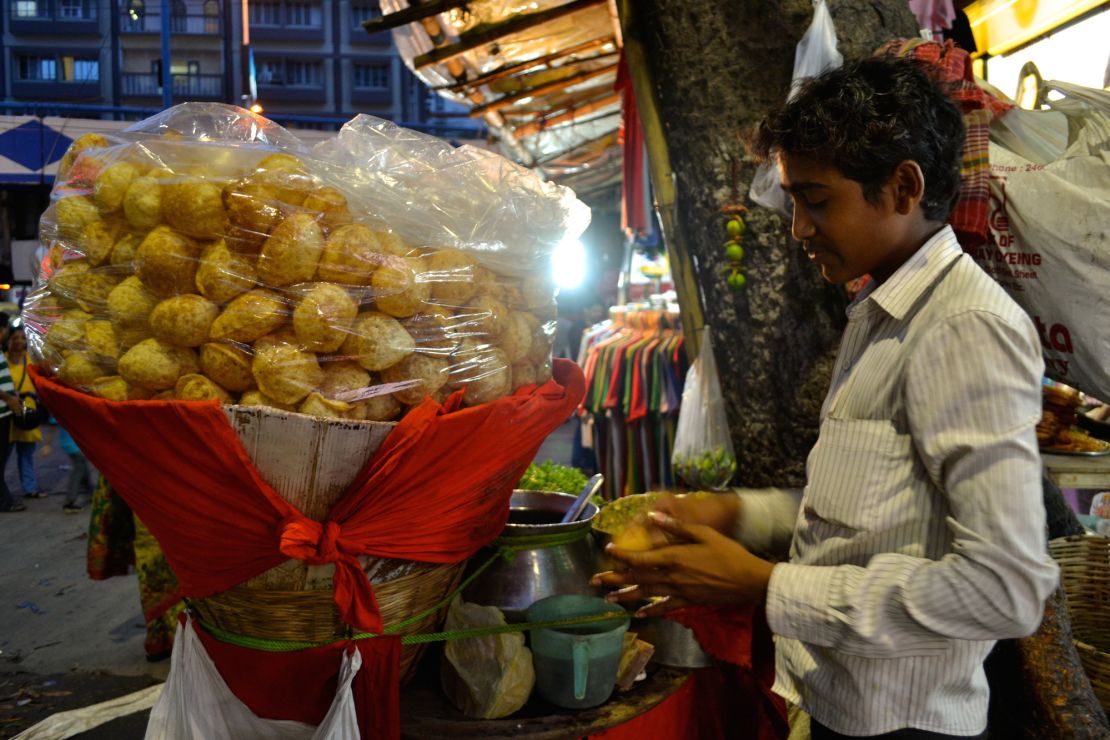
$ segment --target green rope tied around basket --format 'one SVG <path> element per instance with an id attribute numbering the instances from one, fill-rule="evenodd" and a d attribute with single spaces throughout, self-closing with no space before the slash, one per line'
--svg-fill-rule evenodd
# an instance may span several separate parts
<path id="1" fill-rule="evenodd" d="M 330 640 L 320 641 L 292 641 L 261 638 L 236 634 L 198 620 L 210 634 L 223 642 L 251 649 L 270 652 L 286 652 L 320 647 L 344 640 L 360 640 L 392 635 L 410 625 L 420 621 L 444 608 L 474 580 L 500 559 L 510 560 L 522 551 L 555 547 L 575 542 L 585 536 L 583 531 L 573 530 L 547 534 L 538 534 L 525 537 L 501 537 L 493 542 L 494 553 L 440 601 L 428 608 L 399 622 L 386 626 L 381 635 L 367 632 L 353 633 Z M 472 638 L 519 631 L 570 626 L 621 619 L 630 619 L 628 614 L 613 613 L 590 615 L 546 622 L 509 624 L 456 631 L 429 633 L 402 636 L 401 645 L 407 645 Z"/>
<path id="2" fill-rule="evenodd" d="M 610 612 L 602 614 L 594 614 L 549 621 L 520 623 L 474 628 L 463 630 L 407 635 L 401 637 L 401 645 L 423 644 L 474 638 L 506 633 L 566 627 L 602 622 L 631 620 L 631 615 L 626 612 Z M 260 638 L 235 634 L 200 621 L 203 627 L 213 636 L 225 643 L 256 650 L 270 652 L 288 652 L 320 647 L 346 640 L 374 639 L 383 636 L 372 633 L 359 633 L 329 641 L 290 641 Z"/>

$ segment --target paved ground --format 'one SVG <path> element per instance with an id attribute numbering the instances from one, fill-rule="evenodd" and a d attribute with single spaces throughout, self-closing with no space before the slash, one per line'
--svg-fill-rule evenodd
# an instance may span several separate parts
<path id="1" fill-rule="evenodd" d="M 17 513 L 0 513 L 0 737 L 9 737 L 54 712 L 81 707 L 136 691 L 166 676 L 169 662 L 147 663 L 143 647 L 144 630 L 135 576 L 119 577 L 99 582 L 89 580 L 84 569 L 88 522 L 87 509 L 79 515 L 66 515 L 61 510 L 69 460 L 58 451 L 36 461 L 41 489 L 55 493 L 46 499 L 27 499 L 28 511 Z M 146 712 L 105 725 L 78 737 L 123 740 L 143 737 Z M 537 453 L 537 461 L 553 460 L 561 464 L 570 464 L 573 425 L 569 422 L 552 434 Z M 6 470 L 6 480 L 13 495 L 21 492 L 14 455 Z"/>

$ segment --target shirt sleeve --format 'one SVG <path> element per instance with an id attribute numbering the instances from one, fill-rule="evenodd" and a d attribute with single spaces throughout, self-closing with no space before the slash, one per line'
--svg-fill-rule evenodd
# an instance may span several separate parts
<path id="1" fill-rule="evenodd" d="M 783 560 L 787 557 L 803 492 L 799 489 L 766 488 L 762 489 L 733 489 L 740 501 L 737 519 L 734 530 L 734 538 L 752 552 Z"/>
<path id="2" fill-rule="evenodd" d="M 1039 625 L 1045 600 L 1057 585 L 1058 567 L 1046 554 L 1040 459 L 1034 430 L 1041 413 L 1040 383 L 1043 370 L 1039 341 L 1031 324 L 1023 317 L 1007 320 L 990 312 L 969 310 L 937 324 L 927 332 L 908 360 L 904 390 L 910 435 L 926 472 L 948 501 L 950 515 L 945 522 L 952 540 L 950 552 L 938 561 L 890 551 L 873 557 L 865 566 L 775 565 L 769 585 L 767 615 L 774 633 L 861 656 L 873 658 L 944 651 L 948 639 L 992 640 L 1030 635 Z"/>

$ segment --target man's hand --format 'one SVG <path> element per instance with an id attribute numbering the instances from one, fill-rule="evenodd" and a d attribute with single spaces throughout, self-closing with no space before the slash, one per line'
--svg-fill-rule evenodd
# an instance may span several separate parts
<path id="1" fill-rule="evenodd" d="M 4 401 L 13 414 L 20 417 L 23 413 L 22 402 L 19 396 L 5 393 L 4 396 Z"/>
<path id="2" fill-rule="evenodd" d="M 740 500 L 737 495 L 729 493 L 694 492 L 694 493 L 675 495 L 668 494 L 661 497 L 655 504 L 655 509 L 673 518 L 689 524 L 704 525 L 726 535 L 731 535 L 735 530 L 740 510 Z"/>
<path id="3" fill-rule="evenodd" d="M 616 602 L 637 602 L 656 597 L 664 597 L 637 611 L 637 616 L 653 616 L 690 605 L 758 603 L 765 596 L 773 564 L 756 557 L 738 543 L 706 524 L 688 524 L 654 511 L 650 519 L 674 541 L 679 542 L 644 552 L 632 552 L 609 546 L 606 551 L 608 556 L 628 566 L 627 570 L 599 573 L 590 580 L 592 584 L 621 588 L 607 596 L 608 600 Z"/>

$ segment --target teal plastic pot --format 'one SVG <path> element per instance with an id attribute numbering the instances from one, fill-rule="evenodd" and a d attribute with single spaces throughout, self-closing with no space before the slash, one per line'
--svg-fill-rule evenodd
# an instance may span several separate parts
<path id="1" fill-rule="evenodd" d="M 536 676 L 536 689 L 542 697 L 553 705 L 570 709 L 581 709 L 598 706 L 608 700 L 614 688 L 622 652 L 623 637 L 629 625 L 623 609 L 600 598 L 580 595 L 555 595 L 536 602 L 527 609 L 527 621 L 532 622 L 551 621 L 589 615 L 612 613 L 620 618 L 561 628 L 532 630 L 530 639 Z"/>

